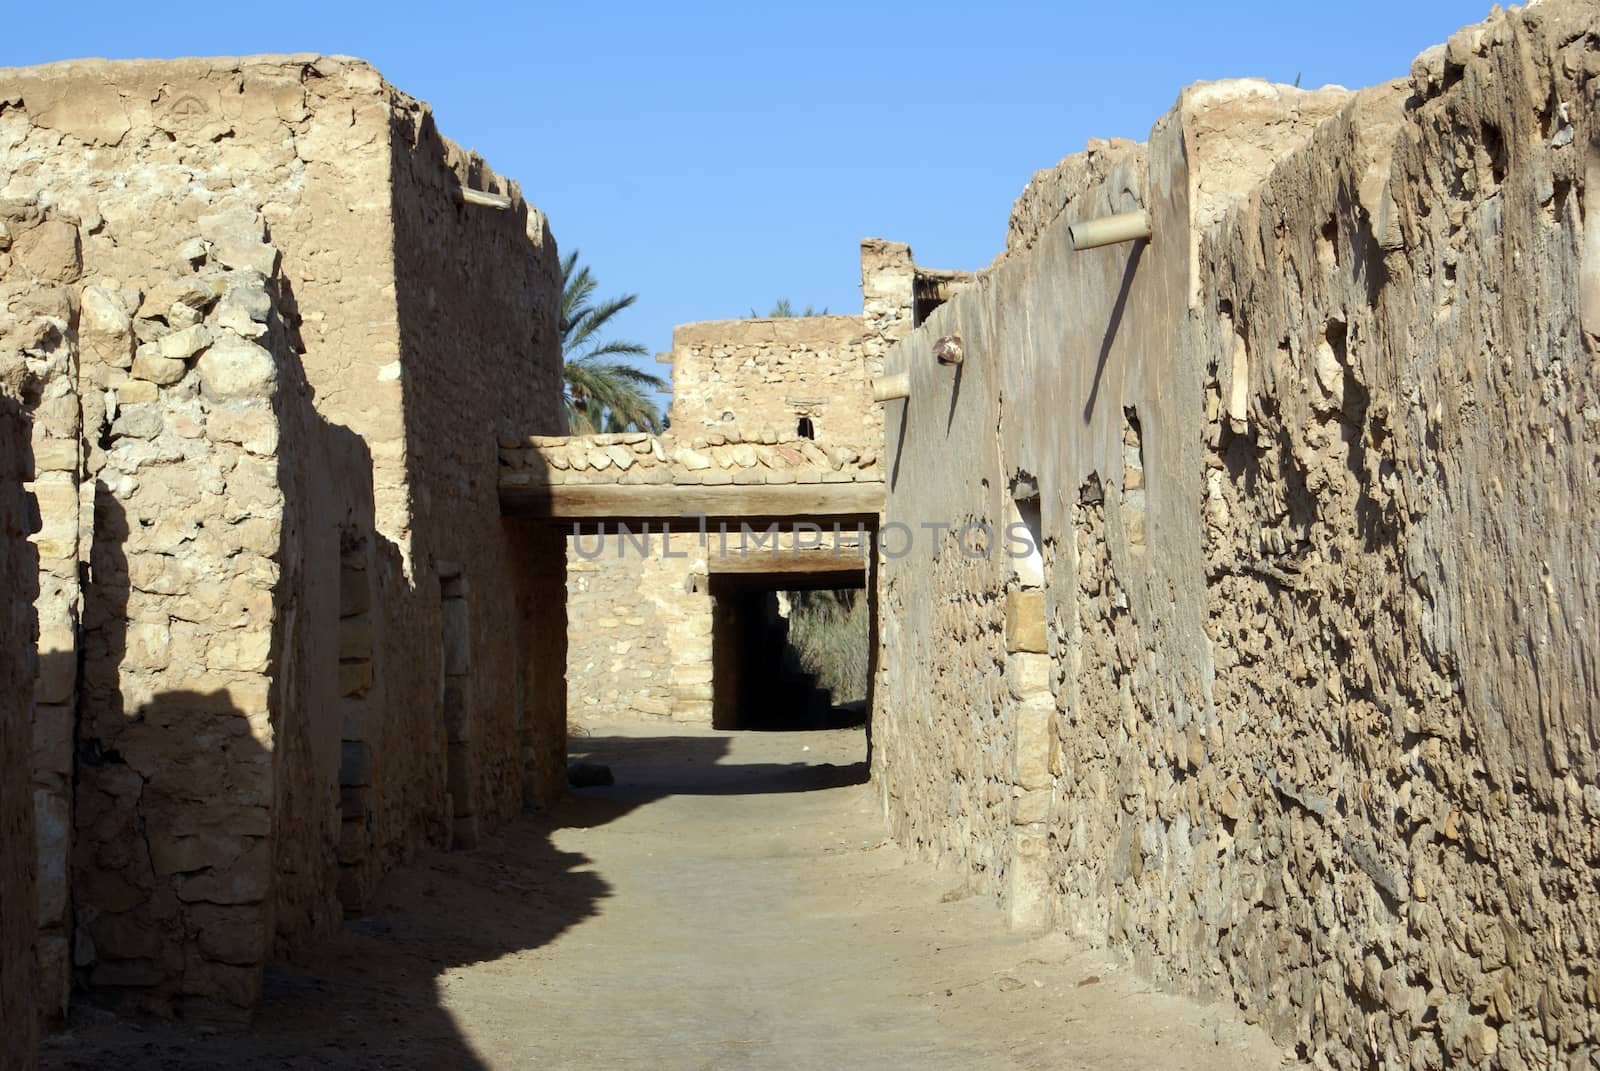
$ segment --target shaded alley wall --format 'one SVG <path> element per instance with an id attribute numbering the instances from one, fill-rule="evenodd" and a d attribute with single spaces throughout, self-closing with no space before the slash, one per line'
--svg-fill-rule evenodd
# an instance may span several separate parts
<path id="1" fill-rule="evenodd" d="M 1023 198 L 1008 255 L 888 356 L 887 370 L 912 372 L 912 398 L 887 410 L 888 522 L 1004 525 L 1037 511 L 1044 565 L 1036 588 L 1004 555 L 962 556 L 952 533 L 919 536 L 912 554 L 883 561 L 886 679 L 875 718 L 875 770 L 898 835 L 979 873 L 1024 926 L 1052 925 L 1119 948 L 1164 985 L 1235 1002 L 1287 1044 L 1333 1066 L 1545 1066 L 1592 1054 L 1597 987 L 1597 736 L 1595 522 L 1599 518 L 1593 256 L 1583 212 L 1598 155 L 1592 110 L 1600 33 L 1592 4 L 1549 2 L 1493 18 L 1419 57 L 1410 78 L 1354 94 L 1227 82 L 1188 88 L 1140 151 L 1108 145 L 1062 163 L 1046 195 Z M 1153 240 L 1072 253 L 1064 224 L 1142 206 L 1153 214 Z M 933 340 L 962 336 L 967 361 L 956 371 L 932 361 Z"/>
<path id="2" fill-rule="evenodd" d="M 32 800 L 32 693 L 36 670 L 36 615 L 32 604 L 37 586 L 37 554 L 28 539 L 36 530 L 36 508 L 23 484 L 33 475 L 29 423 L 21 395 L 22 381 L 11 379 L 0 381 L 0 590 L 8 593 L 0 620 L 0 1023 L 5 1024 L 6 1043 L 0 1047 L 0 1070 L 21 1071 L 33 1067 L 37 1043 L 35 943 L 36 939 L 35 833 Z"/>

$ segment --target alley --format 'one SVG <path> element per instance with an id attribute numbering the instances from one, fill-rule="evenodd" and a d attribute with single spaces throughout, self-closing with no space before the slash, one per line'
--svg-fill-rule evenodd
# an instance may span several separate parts
<path id="1" fill-rule="evenodd" d="M 1228 1011 L 1154 993 L 1105 955 L 1055 938 L 1010 935 L 999 910 L 950 871 L 915 861 L 887 841 L 864 763 L 862 731 L 720 734 L 707 729 L 631 722 L 593 725 L 572 743 L 573 758 L 609 765 L 617 784 L 574 792 L 551 820 L 521 820 L 474 852 L 425 855 L 387 880 L 372 910 L 300 962 L 269 967 L 265 998 L 252 1029 L 121 1023 L 82 1005 L 70 1030 L 46 1042 L 45 1067 L 769 1069 L 854 1068 L 985 1069 L 1278 1067 L 1282 1052 Z"/>

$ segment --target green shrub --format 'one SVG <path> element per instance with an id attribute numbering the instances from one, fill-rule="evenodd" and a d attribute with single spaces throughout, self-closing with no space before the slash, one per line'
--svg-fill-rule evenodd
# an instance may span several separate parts
<path id="1" fill-rule="evenodd" d="M 796 650 L 805 670 L 815 675 L 820 686 L 828 688 L 836 705 L 865 699 L 867 692 L 870 634 L 870 610 L 863 592 L 853 590 L 789 592 L 790 605 L 789 642 Z"/>

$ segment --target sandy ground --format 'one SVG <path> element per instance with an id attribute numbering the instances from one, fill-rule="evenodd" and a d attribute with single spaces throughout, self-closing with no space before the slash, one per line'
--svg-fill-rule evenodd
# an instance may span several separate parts
<path id="1" fill-rule="evenodd" d="M 119 1021 L 89 1008 L 46 1044 L 45 1068 L 439 1068 L 840 1069 L 1279 1068 L 1283 1053 L 1231 1012 L 1152 992 L 1107 955 L 1055 938 L 1013 936 L 991 898 L 969 894 L 958 876 L 913 860 L 887 841 L 866 775 L 861 731 L 732 733 L 632 722 L 594 725 L 573 743 L 573 756 L 611 765 L 617 785 L 579 791 L 552 816 L 522 820 L 471 853 L 429 855 L 388 879 L 368 916 L 348 921 L 338 938 L 268 973 L 265 1001 L 251 1031 L 219 1033 L 177 1024 Z"/>

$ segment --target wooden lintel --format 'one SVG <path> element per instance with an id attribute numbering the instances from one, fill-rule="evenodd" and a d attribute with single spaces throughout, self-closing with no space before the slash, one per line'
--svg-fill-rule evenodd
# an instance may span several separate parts
<path id="1" fill-rule="evenodd" d="M 716 518 L 822 519 L 869 517 L 876 519 L 884 504 L 884 484 L 875 482 L 850 483 L 714 485 L 684 484 L 563 484 L 544 486 L 500 486 L 501 514 L 536 519 L 583 521 L 620 519 L 673 520 L 694 515 Z"/>
<path id="2" fill-rule="evenodd" d="M 830 546 L 799 551 L 782 548 L 774 550 L 741 550 L 736 546 L 730 546 L 726 555 L 717 553 L 717 540 L 715 534 L 709 538 L 706 556 L 707 571 L 715 574 L 838 573 L 842 574 L 857 573 L 865 570 L 867 561 L 860 548 L 841 546 L 836 550 Z"/>

